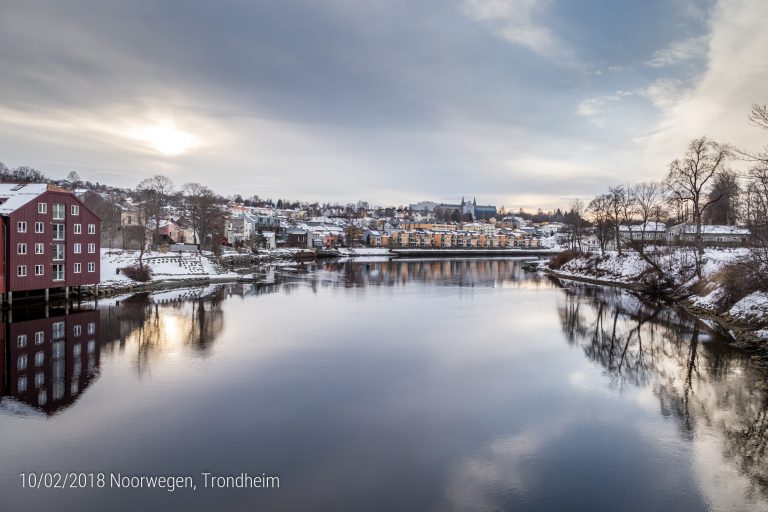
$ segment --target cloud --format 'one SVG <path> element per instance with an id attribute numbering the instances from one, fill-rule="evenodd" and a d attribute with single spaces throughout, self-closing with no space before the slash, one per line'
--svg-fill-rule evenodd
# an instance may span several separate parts
<path id="1" fill-rule="evenodd" d="M 667 109 L 675 105 L 684 96 L 688 89 L 685 86 L 683 81 L 676 79 L 663 78 L 655 81 L 645 88 L 639 91 L 639 95 L 648 99 L 653 105 L 662 110 Z"/>
<path id="2" fill-rule="evenodd" d="M 546 56 L 554 56 L 561 48 L 561 44 L 553 34 L 551 29 L 538 22 L 535 18 L 549 4 L 549 0 L 465 0 L 463 6 L 466 13 L 475 20 L 491 23 L 499 35 L 509 41 L 527 48 L 536 53 Z"/>
<path id="3" fill-rule="evenodd" d="M 719 0 L 713 9 L 709 21 L 711 28 L 706 68 L 700 76 L 694 79 L 688 90 L 680 91 L 680 84 L 672 80 L 660 81 L 645 90 L 645 95 L 663 110 L 661 118 L 651 130 L 638 140 L 644 147 L 648 162 L 661 169 L 670 161 L 681 154 L 692 138 L 705 135 L 721 142 L 754 149 L 764 144 L 765 132 L 749 125 L 747 116 L 753 103 L 767 103 L 766 85 L 768 81 L 768 67 L 765 63 L 765 55 L 768 50 L 768 32 L 764 30 L 764 21 L 768 16 L 768 3 L 762 0 Z"/>
<path id="4" fill-rule="evenodd" d="M 659 68 L 669 66 L 693 59 L 704 57 L 706 55 L 708 38 L 705 36 L 698 36 L 689 38 L 672 43 L 669 47 L 658 50 L 654 53 L 651 59 L 645 62 L 648 66 Z"/>
<path id="5" fill-rule="evenodd" d="M 582 117 L 588 118 L 596 125 L 602 127 L 606 126 L 607 122 L 603 115 L 611 111 L 611 105 L 625 97 L 634 95 L 634 93 L 627 91 L 620 90 L 613 94 L 595 97 L 583 100 L 577 106 L 575 113 Z"/>

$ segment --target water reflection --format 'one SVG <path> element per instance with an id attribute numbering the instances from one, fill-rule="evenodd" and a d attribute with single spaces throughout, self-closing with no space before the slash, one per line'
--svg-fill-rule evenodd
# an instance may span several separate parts
<path id="1" fill-rule="evenodd" d="M 620 290 L 568 285 L 521 270 L 519 261 L 504 259 L 323 263 L 297 271 L 276 271 L 266 283 L 224 285 L 165 291 L 100 302 L 98 309 L 4 324 L 3 402 L 49 415 L 47 423 L 0 414 L 0 428 L 8 434 L 0 455 L 41 471 L 48 467 L 106 468 L 134 473 L 259 470 L 279 473 L 291 487 L 279 493 L 87 493 L 103 509 L 119 503 L 132 510 L 152 501 L 156 509 L 376 510 L 567 510 L 581 505 L 592 510 L 755 510 L 768 508 L 765 452 L 768 423 L 764 373 L 747 354 L 730 348 L 716 332 L 677 309 L 650 304 Z M 12 484 L 16 466 L 0 470 L 0 494 L 19 506 L 30 499 L 63 510 L 79 510 L 78 495 L 61 493 L 21 495 Z M 35 387 L 35 332 L 46 332 L 39 387 Z M 58 451 L 31 450 L 45 437 Z M 20 351 L 11 342 L 27 349 L 25 370 Z"/>
<path id="2" fill-rule="evenodd" d="M 4 341 L 4 354 L 9 359 L 0 366 L 0 371 L 6 370 L 2 380 L 2 408 L 5 412 L 22 415 L 40 413 L 50 416 L 71 406 L 98 376 L 100 355 L 99 344 L 99 312 L 94 310 L 66 313 L 62 310 L 49 310 L 49 316 L 12 321 L 7 318 L 0 326 Z"/>
<path id="3" fill-rule="evenodd" d="M 716 492 L 725 488 L 710 479 L 703 488 L 719 506 L 726 506 L 728 500 L 738 498 L 742 492 L 753 499 L 755 492 L 764 498 L 768 497 L 768 462 L 764 456 L 768 438 L 768 396 L 765 385 L 765 373 L 755 366 L 748 353 L 730 348 L 710 327 L 674 308 L 660 308 L 645 303 L 630 294 L 616 290 L 579 286 L 565 287 L 559 312 L 564 332 L 569 344 L 581 348 L 588 359 L 598 364 L 610 378 L 610 383 L 619 388 L 629 386 L 649 388 L 657 400 L 660 414 L 677 422 L 679 434 L 693 443 L 694 452 L 708 459 L 697 461 L 697 469 L 713 478 L 728 479 L 727 468 L 732 468 L 746 479 L 742 488 L 732 494 Z"/>
<path id="4" fill-rule="evenodd" d="M 344 263 L 326 262 L 310 268 L 314 271 L 306 276 L 306 280 L 316 286 L 364 287 L 369 286 L 404 286 L 411 282 L 434 286 L 485 287 L 523 286 L 528 287 L 542 286 L 551 287 L 551 281 L 546 277 L 537 273 L 525 273 L 521 267 L 521 260 L 509 259 L 493 259 L 471 260 L 456 258 L 457 259 L 415 260 L 399 259 L 383 262 L 348 262 Z"/>
<path id="5" fill-rule="evenodd" d="M 137 294 L 126 299 L 105 304 L 99 309 L 102 328 L 102 350 L 111 353 L 125 351 L 128 346 L 135 347 L 135 367 L 138 374 L 142 375 L 150 370 L 152 361 L 181 347 L 188 349 L 197 356 L 206 357 L 224 328 L 224 315 L 220 305 L 226 298 L 237 294 L 237 286 L 219 286 Z"/>

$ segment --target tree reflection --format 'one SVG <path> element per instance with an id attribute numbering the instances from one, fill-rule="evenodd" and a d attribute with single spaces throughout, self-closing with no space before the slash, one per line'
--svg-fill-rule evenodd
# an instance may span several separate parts
<path id="1" fill-rule="evenodd" d="M 677 308 L 653 306 L 624 291 L 582 286 L 564 287 L 563 299 L 558 307 L 562 327 L 569 345 L 581 348 L 587 357 L 601 366 L 613 385 L 622 390 L 628 386 L 641 387 L 649 386 L 658 400 L 662 415 L 675 421 L 682 436 L 694 443 L 713 443 L 724 459 L 747 478 L 751 491 L 768 498 L 768 465 L 765 454 L 768 437 L 768 404 L 766 400 L 764 369 L 755 366 L 747 354 L 729 347 L 721 335 Z"/>

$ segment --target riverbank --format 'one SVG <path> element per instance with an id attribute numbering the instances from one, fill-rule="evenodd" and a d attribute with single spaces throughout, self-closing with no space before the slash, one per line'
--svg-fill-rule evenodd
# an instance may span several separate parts
<path id="1" fill-rule="evenodd" d="M 545 272 L 560 279 L 568 279 L 592 284 L 621 287 L 640 294 L 675 303 L 682 306 L 691 313 L 709 322 L 713 322 L 732 336 L 735 345 L 768 349 L 768 295 L 765 291 L 748 289 L 734 290 L 733 276 L 749 255 L 748 249 L 707 249 L 703 258 L 701 277 L 695 276 L 694 255 L 684 249 L 654 252 L 652 260 L 656 267 L 636 252 L 596 254 L 587 254 L 576 257 L 555 268 L 545 267 Z"/>

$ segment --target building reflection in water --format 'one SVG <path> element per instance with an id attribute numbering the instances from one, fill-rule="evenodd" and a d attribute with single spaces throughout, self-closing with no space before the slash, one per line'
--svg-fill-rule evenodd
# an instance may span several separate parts
<path id="1" fill-rule="evenodd" d="M 4 354 L 2 384 L 3 408 L 18 414 L 25 414 L 36 411 L 52 415 L 72 405 L 86 389 L 98 377 L 100 356 L 99 337 L 99 312 L 94 310 L 66 312 L 62 310 L 49 309 L 47 318 L 42 310 L 39 315 L 21 319 L 18 313 L 15 318 L 6 312 L 4 321 L 0 326 L 4 342 Z"/>
<path id="2" fill-rule="evenodd" d="M 733 472 L 747 479 L 743 489 L 732 488 L 731 492 L 768 498 L 768 463 L 765 452 L 768 441 L 768 399 L 765 370 L 754 362 L 749 354 L 732 348 L 722 339 L 722 335 L 676 308 L 652 306 L 623 291 L 584 286 L 567 286 L 559 309 L 562 326 L 569 344 L 582 350 L 587 358 L 600 365 L 612 385 L 622 389 L 650 388 L 663 416 L 674 420 L 681 435 L 693 443 L 693 452 L 703 458 L 695 469 L 704 480 L 735 480 Z M 709 482 L 701 486 L 718 509 L 727 509 L 731 495 Z"/>
<path id="3" fill-rule="evenodd" d="M 514 259 L 457 259 L 413 260 L 401 259 L 379 262 L 358 262 L 352 261 L 344 263 L 333 262 L 321 263 L 306 277 L 316 286 L 332 286 L 355 287 L 378 286 L 399 286 L 415 281 L 437 286 L 480 287 L 524 286 L 528 288 L 541 286 L 552 287 L 549 277 L 536 273 L 525 273 L 521 266 L 524 260 Z"/>

